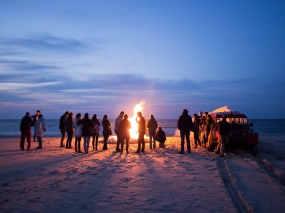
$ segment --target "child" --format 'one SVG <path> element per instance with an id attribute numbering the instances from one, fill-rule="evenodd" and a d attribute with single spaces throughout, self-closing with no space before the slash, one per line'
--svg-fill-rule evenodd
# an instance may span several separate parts
<path id="1" fill-rule="evenodd" d="M 161 126 L 159 126 L 158 129 L 157 133 L 156 131 L 156 135 L 155 138 L 156 136 L 156 141 L 160 142 L 159 143 L 159 147 L 161 148 L 165 148 L 165 144 L 164 144 L 166 140 L 165 132 L 163 131 Z"/>

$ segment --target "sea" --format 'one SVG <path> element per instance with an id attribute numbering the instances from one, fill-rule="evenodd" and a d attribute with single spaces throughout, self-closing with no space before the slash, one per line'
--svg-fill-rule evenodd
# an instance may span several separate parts
<path id="1" fill-rule="evenodd" d="M 247 121 L 253 124 L 254 131 L 260 134 L 285 134 L 285 119 L 250 119 Z M 20 136 L 20 125 L 21 119 L 0 119 L 0 136 L 11 137 Z M 174 136 L 177 128 L 177 119 L 157 119 L 158 125 L 162 127 L 166 134 L 166 136 Z M 45 137 L 60 137 L 61 135 L 59 129 L 59 119 L 45 119 L 46 124 L 46 128 Z M 114 127 L 115 119 L 109 119 Z"/>

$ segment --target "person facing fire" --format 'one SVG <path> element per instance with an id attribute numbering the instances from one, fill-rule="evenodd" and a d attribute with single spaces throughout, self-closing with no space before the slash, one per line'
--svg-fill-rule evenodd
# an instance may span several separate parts
<path id="1" fill-rule="evenodd" d="M 136 117 L 136 121 L 138 124 L 138 148 L 136 152 L 137 153 L 144 152 L 145 146 L 144 136 L 145 134 L 145 121 L 144 117 L 143 117 L 141 112 L 137 112 L 138 117 Z"/>
<path id="2" fill-rule="evenodd" d="M 189 114 L 188 116 L 188 111 L 187 109 L 183 109 L 182 114 L 179 118 L 177 124 L 179 131 L 180 129 L 181 143 L 181 151 L 177 152 L 180 154 L 184 154 L 184 140 L 186 136 L 187 147 L 188 153 L 191 153 L 190 138 L 190 130 L 191 130 L 193 125 L 191 116 Z"/>
<path id="3" fill-rule="evenodd" d="M 124 142 L 126 139 L 126 153 L 128 154 L 129 143 L 130 135 L 131 124 L 129 120 L 128 119 L 128 115 L 126 114 L 124 114 L 124 118 L 119 124 L 118 131 L 119 129 L 120 135 L 120 139 L 121 147 L 120 152 L 123 153 L 124 146 Z"/>
<path id="4" fill-rule="evenodd" d="M 116 152 L 120 152 L 120 148 L 119 147 L 121 143 L 121 141 L 119 140 L 121 140 L 120 136 L 119 125 L 122 120 L 123 120 L 124 116 L 124 111 L 121 111 L 118 117 L 116 118 L 115 123 L 114 129 L 117 136 L 117 139 Z"/>
<path id="5" fill-rule="evenodd" d="M 227 138 L 227 134 L 229 134 L 231 130 L 230 124 L 226 121 L 226 117 L 227 116 L 223 115 L 222 120 L 218 122 L 219 141 L 219 143 L 215 151 L 216 154 L 220 154 L 220 157 L 224 157 L 225 147 L 226 142 Z"/>

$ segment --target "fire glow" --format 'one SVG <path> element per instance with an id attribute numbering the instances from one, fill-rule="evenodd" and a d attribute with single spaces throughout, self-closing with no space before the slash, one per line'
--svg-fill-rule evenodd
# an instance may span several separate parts
<path id="1" fill-rule="evenodd" d="M 138 125 L 136 121 L 137 113 L 138 112 L 142 112 L 144 108 L 145 101 L 143 99 L 141 102 L 135 105 L 133 115 L 132 117 L 129 117 L 129 121 L 131 122 L 131 126 L 132 128 L 130 130 L 130 137 L 136 139 L 138 138 Z"/>

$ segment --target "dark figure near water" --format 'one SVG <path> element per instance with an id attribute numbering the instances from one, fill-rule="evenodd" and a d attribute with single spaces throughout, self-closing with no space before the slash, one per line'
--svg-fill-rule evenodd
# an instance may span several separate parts
<path id="1" fill-rule="evenodd" d="M 188 116 L 188 111 L 187 109 L 183 109 L 182 114 L 179 118 L 177 124 L 180 131 L 181 141 L 181 151 L 177 152 L 180 154 L 184 154 L 184 139 L 186 136 L 187 146 L 188 153 L 191 153 L 190 138 L 190 130 L 191 130 L 193 125 L 191 116 L 189 114 Z"/>
<path id="2" fill-rule="evenodd" d="M 28 112 L 27 111 L 25 115 L 22 119 L 20 125 L 21 136 L 20 145 L 21 150 L 24 150 L 24 146 L 25 138 L 26 138 L 28 143 L 27 150 L 29 151 L 31 148 L 31 133 L 32 119 L 30 117 L 30 113 Z"/>
<path id="3" fill-rule="evenodd" d="M 73 147 L 71 146 L 74 130 L 73 126 L 74 120 L 73 114 L 71 111 L 66 119 L 66 127 L 67 137 L 66 144 L 66 148 L 70 149 Z"/>
<path id="4" fill-rule="evenodd" d="M 65 138 L 66 126 L 66 119 L 68 116 L 69 112 L 67 111 L 66 110 L 65 114 L 63 114 L 60 118 L 59 128 L 61 132 L 61 137 L 62 135 L 61 140 L 60 147 L 64 147 L 65 146 L 63 142 Z"/>
<path id="5" fill-rule="evenodd" d="M 114 129 L 117 136 L 117 139 L 116 152 L 120 152 L 120 148 L 119 147 L 121 143 L 121 142 L 119 127 L 120 122 L 124 119 L 124 111 L 121 111 L 117 118 L 116 117 Z"/>
<path id="6" fill-rule="evenodd" d="M 37 141 L 36 129 L 35 125 L 36 127 L 36 123 L 38 119 L 40 114 L 41 114 L 41 111 L 39 110 L 37 110 L 35 115 L 30 116 L 32 119 L 32 126 L 34 126 L 34 133 L 33 140 L 34 142 Z"/>
<path id="7" fill-rule="evenodd" d="M 75 152 L 82 153 L 81 148 L 81 144 L 80 146 L 82 135 L 82 126 L 84 125 L 80 124 L 82 125 L 77 125 L 77 123 L 82 117 L 81 113 L 78 113 L 76 116 L 75 120 L 74 121 L 73 126 L 75 130 Z"/>
<path id="8" fill-rule="evenodd" d="M 120 122 L 119 127 L 120 136 L 121 146 L 120 152 L 123 153 L 124 143 L 125 139 L 126 141 L 126 153 L 128 154 L 129 143 L 130 135 L 131 124 L 129 120 L 128 119 L 128 115 L 126 114 L 124 114 L 124 119 Z"/>
<path id="9" fill-rule="evenodd" d="M 87 154 L 89 153 L 89 146 L 90 138 L 92 135 L 91 131 L 89 130 L 94 129 L 92 121 L 89 119 L 89 115 L 90 114 L 86 113 L 84 114 L 84 118 L 77 121 L 77 125 L 81 125 L 82 123 L 82 135 L 84 142 L 84 153 Z"/>
<path id="10" fill-rule="evenodd" d="M 144 117 L 143 117 L 141 112 L 137 112 L 138 118 L 137 116 L 136 121 L 138 124 L 138 148 L 136 152 L 137 153 L 144 152 L 145 146 L 144 136 L 145 134 L 145 121 Z"/>
<path id="11" fill-rule="evenodd" d="M 193 130 L 192 128 L 194 135 L 194 139 L 195 143 L 194 141 L 195 145 L 194 148 L 198 148 L 197 147 L 198 144 L 201 148 L 201 144 L 199 136 L 200 118 L 199 120 L 199 118 L 196 113 L 195 115 L 194 113 L 193 118 L 194 116 Z"/>
<path id="12" fill-rule="evenodd" d="M 102 122 L 103 132 L 104 141 L 103 150 L 107 150 L 108 149 L 107 144 L 108 139 L 111 134 L 112 136 L 111 129 L 111 122 L 109 120 L 107 115 L 104 115 L 103 118 Z"/>
<path id="13" fill-rule="evenodd" d="M 97 114 L 94 114 L 92 117 L 92 121 L 94 128 L 93 139 L 92 141 L 93 151 L 96 150 L 97 152 L 98 148 L 98 141 L 100 129 L 101 124 L 100 123 L 100 122 L 97 117 Z M 99 132 L 98 130 L 99 128 Z M 96 138 L 96 142 L 95 140 Z"/>
<path id="14" fill-rule="evenodd" d="M 155 136 L 156 139 L 159 143 L 159 147 L 161 148 L 165 148 L 165 144 L 166 138 L 165 132 L 163 131 L 161 126 L 159 126 Z"/>

